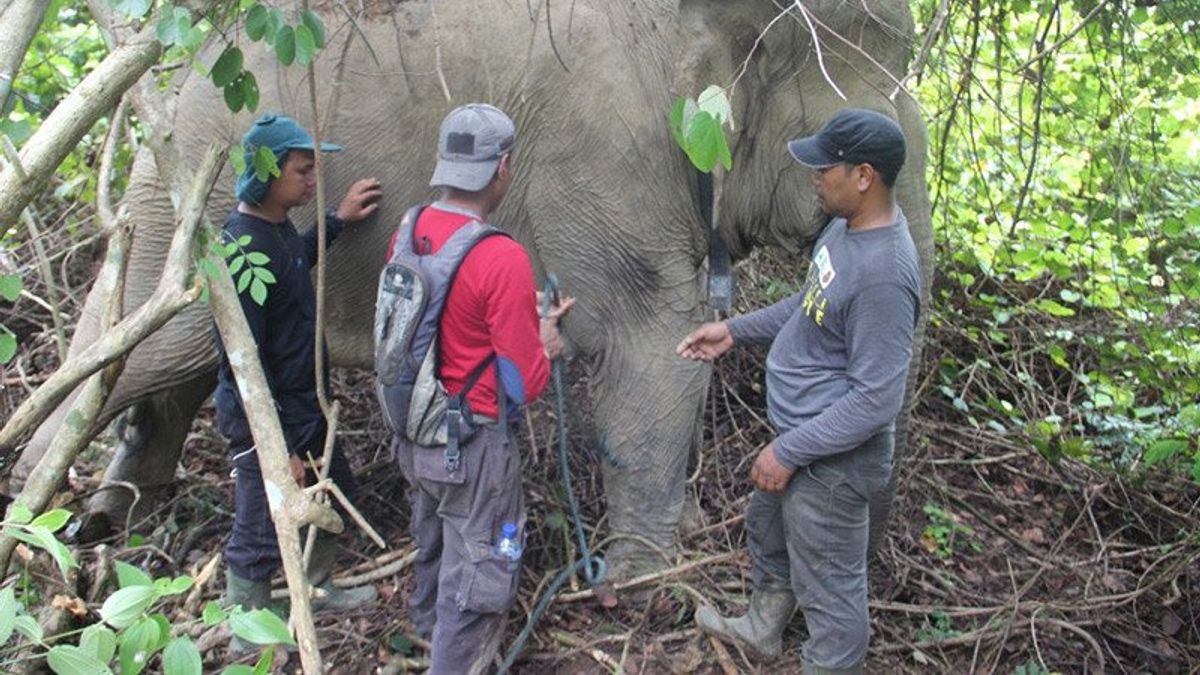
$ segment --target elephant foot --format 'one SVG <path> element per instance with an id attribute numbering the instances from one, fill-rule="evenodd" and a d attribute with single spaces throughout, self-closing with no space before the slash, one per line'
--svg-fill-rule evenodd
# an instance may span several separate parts
<path id="1" fill-rule="evenodd" d="M 634 536 L 617 534 L 605 552 L 605 558 L 608 570 L 607 578 L 612 581 L 624 581 L 645 574 L 649 574 L 666 569 L 672 565 L 675 552 L 674 544 L 668 539 L 662 544 L 652 544 L 656 539 Z"/>
<path id="2" fill-rule="evenodd" d="M 80 546 L 93 544 L 111 537 L 115 532 L 111 518 L 104 512 L 85 512 L 66 529 L 66 537 L 69 543 Z"/>

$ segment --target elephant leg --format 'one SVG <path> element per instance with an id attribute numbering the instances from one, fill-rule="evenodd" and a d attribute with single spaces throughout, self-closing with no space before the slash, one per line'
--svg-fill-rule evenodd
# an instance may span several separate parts
<path id="1" fill-rule="evenodd" d="M 133 522 L 149 513 L 159 499 L 164 496 L 173 482 L 182 447 L 198 408 L 210 394 L 215 384 L 213 375 L 207 374 L 188 380 L 177 386 L 154 394 L 128 408 L 118 420 L 116 426 L 117 443 L 113 458 L 106 471 L 100 491 L 89 500 L 88 510 L 97 526 L 105 522 L 115 525 Z M 129 487 L 136 487 L 137 494 Z"/>
<path id="2" fill-rule="evenodd" d="M 673 552 L 686 494 L 686 469 L 703 406 L 710 370 L 708 366 L 679 358 L 674 352 L 679 336 L 660 334 L 639 336 L 617 342 L 596 368 L 595 388 L 596 424 L 603 450 L 603 477 L 612 542 L 606 553 L 611 577 L 623 578 L 665 566 Z"/>

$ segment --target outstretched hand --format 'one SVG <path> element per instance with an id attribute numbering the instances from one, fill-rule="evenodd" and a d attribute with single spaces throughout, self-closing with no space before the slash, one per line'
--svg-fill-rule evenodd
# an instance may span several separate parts
<path id="1" fill-rule="evenodd" d="M 373 213 L 378 207 L 378 202 L 382 195 L 381 183 L 376 178 L 365 178 L 357 181 L 351 185 L 337 210 L 336 214 L 339 219 L 346 223 L 356 222 L 364 219 Z"/>
<path id="2" fill-rule="evenodd" d="M 677 354 L 687 359 L 710 362 L 730 349 L 735 342 L 725 322 L 710 322 L 702 325 L 691 333 L 680 342 L 676 349 Z"/>
<path id="3" fill-rule="evenodd" d="M 561 296 L 557 304 L 552 306 L 546 316 L 541 317 L 539 324 L 539 331 L 546 355 L 550 359 L 558 358 L 565 350 L 565 344 L 558 326 L 560 319 L 568 313 L 575 303 L 575 298 L 570 296 Z M 540 308 L 543 298 L 543 294 L 540 290 L 537 294 Z"/>

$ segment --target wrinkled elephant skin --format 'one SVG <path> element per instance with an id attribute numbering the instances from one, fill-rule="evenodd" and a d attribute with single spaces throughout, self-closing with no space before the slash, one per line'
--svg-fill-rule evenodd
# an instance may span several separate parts
<path id="1" fill-rule="evenodd" d="M 710 370 L 673 355 L 675 343 L 703 318 L 702 273 L 709 238 L 696 203 L 696 176 L 670 136 L 666 119 L 675 94 L 696 95 L 707 84 L 738 82 L 734 97 L 733 170 L 724 181 L 717 228 L 738 256 L 758 245 L 783 245 L 795 251 L 812 242 L 822 224 L 805 171 L 786 156 L 785 140 L 816 131 L 835 110 L 847 106 L 871 107 L 899 119 L 909 135 L 910 158 L 897 189 L 929 275 L 931 232 L 924 178 L 925 130 L 912 99 L 894 90 L 908 63 L 913 27 L 908 7 L 898 0 L 815 0 L 805 3 L 818 25 L 839 32 L 845 41 L 822 30 L 820 65 L 808 25 L 797 13 L 779 20 L 750 56 L 751 45 L 776 13 L 778 4 L 764 0 L 604 0 L 546 3 L 412 0 L 369 6 L 352 23 L 343 12 L 324 14 L 329 45 L 317 57 L 318 98 L 325 121 L 323 136 L 347 148 L 327 160 L 328 195 L 334 200 L 359 175 L 378 175 L 386 190 L 378 215 L 344 233 L 328 257 L 328 339 L 334 366 L 370 367 L 373 291 L 389 237 L 407 206 L 427 199 L 439 121 L 454 105 L 483 100 L 504 108 L 517 122 L 516 181 L 495 221 L 511 230 L 533 253 L 539 274 L 552 270 L 579 303 L 564 326 L 569 339 L 591 368 L 597 433 L 615 462 L 604 469 L 609 529 L 617 536 L 609 552 L 621 573 L 663 560 L 641 542 L 670 550 L 681 515 L 688 453 L 694 446 Z M 158 415 L 145 433 L 127 433 L 109 474 L 143 484 L 169 483 L 198 392 L 211 386 L 215 357 L 207 307 L 193 306 L 134 351 L 107 409 L 110 415 L 157 392 L 140 417 Z M 130 308 L 144 301 L 155 283 L 172 227 L 171 205 L 157 181 L 152 160 L 143 152 L 137 159 L 125 201 L 137 226 L 126 298 Z M 254 115 L 228 113 L 212 83 L 191 72 L 179 75 L 174 141 L 198 158 L 207 142 L 236 142 Z M 264 110 L 280 110 L 311 126 L 305 68 L 283 66 L 243 39 L 248 68 L 256 72 Z M 228 168 L 210 200 L 209 217 L 218 224 L 233 203 Z M 55 429 L 61 414 L 38 429 L 16 473 L 28 471 Z M 90 298 L 75 337 L 76 348 L 95 339 L 97 298 Z M 97 505 L 124 521 L 128 490 L 107 490 Z M 211 65 L 222 47 L 209 45 L 200 59 Z M 311 208 L 292 215 L 303 227 L 311 222 Z M 848 97 L 842 101 L 826 79 L 826 74 Z"/>

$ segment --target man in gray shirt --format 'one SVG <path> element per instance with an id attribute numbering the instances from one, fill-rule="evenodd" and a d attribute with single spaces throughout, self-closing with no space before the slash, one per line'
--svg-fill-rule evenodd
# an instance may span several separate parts
<path id="1" fill-rule="evenodd" d="M 813 185 L 822 210 L 833 218 L 818 239 L 802 292 L 771 306 L 727 321 L 704 324 L 685 338 L 676 350 L 684 358 L 711 361 L 738 342 L 771 343 L 767 364 L 768 414 L 779 435 L 760 452 L 750 474 L 755 487 L 746 521 L 755 585 L 746 616 L 727 619 L 708 606 L 696 611 L 696 623 L 708 634 L 740 643 L 771 659 L 782 653 L 782 633 L 798 603 L 810 634 L 802 649 L 805 675 L 863 672 L 869 633 L 867 578 L 868 507 L 871 497 L 887 484 L 892 471 L 894 421 L 901 408 L 920 303 L 919 260 L 904 217 L 891 192 L 906 153 L 902 130 L 892 119 L 870 110 L 848 109 L 835 114 L 816 135 L 791 141 L 787 148 L 797 161 L 813 170 Z"/>

